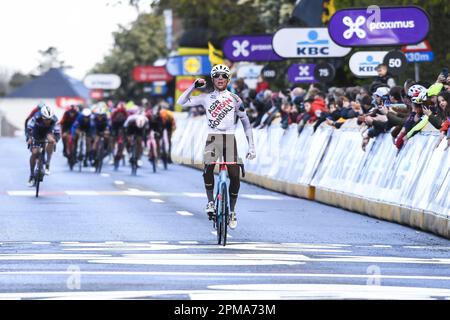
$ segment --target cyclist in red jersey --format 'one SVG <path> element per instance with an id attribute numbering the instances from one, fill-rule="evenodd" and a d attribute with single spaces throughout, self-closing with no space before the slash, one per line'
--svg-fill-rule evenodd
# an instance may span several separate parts
<path id="1" fill-rule="evenodd" d="M 61 129 L 63 145 L 63 153 L 65 157 L 69 157 L 71 155 L 72 151 L 68 146 L 69 140 L 71 137 L 71 129 L 79 114 L 79 109 L 78 107 L 74 105 L 70 105 L 64 113 L 59 123 Z"/>

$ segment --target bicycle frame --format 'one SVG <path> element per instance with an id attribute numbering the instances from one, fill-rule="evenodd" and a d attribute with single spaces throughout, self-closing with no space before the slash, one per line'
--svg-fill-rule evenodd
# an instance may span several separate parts
<path id="1" fill-rule="evenodd" d="M 227 228 L 229 221 L 229 213 L 230 209 L 229 205 L 228 184 L 228 170 L 227 165 L 237 165 L 237 162 L 212 162 L 211 165 L 219 164 L 219 178 L 217 184 L 217 190 L 215 200 L 215 211 L 216 213 L 214 222 L 214 226 L 217 231 L 217 236 L 218 244 L 226 245 L 227 237 Z"/>
<path id="2" fill-rule="evenodd" d="M 32 143 L 31 149 L 36 148 L 38 149 L 38 153 L 35 166 L 34 173 L 35 184 L 36 190 L 36 195 L 35 193 L 36 199 L 39 195 L 40 183 L 43 179 L 45 174 L 43 169 L 46 162 L 46 148 L 48 141 L 49 140 L 44 140 L 42 141 L 36 141 Z"/>
<path id="3" fill-rule="evenodd" d="M 78 143 L 77 150 L 78 155 L 77 156 L 79 162 L 78 167 L 79 165 L 79 172 L 83 171 L 82 170 L 83 162 L 84 160 L 87 156 L 87 140 L 86 133 L 82 131 L 81 132 L 77 142 Z"/>

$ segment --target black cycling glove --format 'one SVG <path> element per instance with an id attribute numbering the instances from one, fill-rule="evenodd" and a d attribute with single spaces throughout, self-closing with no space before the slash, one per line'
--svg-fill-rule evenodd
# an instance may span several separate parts
<path id="1" fill-rule="evenodd" d="M 194 87 L 195 85 L 195 88 L 200 88 L 205 86 L 206 84 L 207 83 L 201 84 L 198 79 L 195 81 Z"/>

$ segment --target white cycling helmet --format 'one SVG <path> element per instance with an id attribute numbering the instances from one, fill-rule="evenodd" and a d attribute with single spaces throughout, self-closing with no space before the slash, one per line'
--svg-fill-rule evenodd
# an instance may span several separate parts
<path id="1" fill-rule="evenodd" d="M 139 115 L 136 119 L 136 126 L 140 129 L 144 127 L 147 119 L 145 116 L 141 115 Z"/>
<path id="2" fill-rule="evenodd" d="M 231 73 L 231 72 L 228 66 L 221 64 L 217 64 L 219 65 L 215 65 L 211 70 L 211 77 L 218 73 L 222 73 L 226 74 L 230 79 Z"/>
<path id="3" fill-rule="evenodd" d="M 380 87 L 375 91 L 374 95 L 381 97 L 388 95 L 390 90 L 388 89 L 390 88 L 384 87 Z"/>
<path id="4" fill-rule="evenodd" d="M 52 119 L 55 114 L 54 113 L 53 109 L 46 105 L 43 105 L 40 110 L 41 114 L 44 119 Z"/>
<path id="5" fill-rule="evenodd" d="M 85 108 L 82 110 L 82 114 L 84 117 L 88 117 L 91 116 L 92 112 L 91 109 L 87 108 Z"/>
<path id="6" fill-rule="evenodd" d="M 425 99 L 426 101 L 427 90 L 426 88 L 420 85 L 412 85 L 408 90 L 408 97 L 410 97 L 412 102 L 418 104 L 420 104 L 424 102 Z"/>

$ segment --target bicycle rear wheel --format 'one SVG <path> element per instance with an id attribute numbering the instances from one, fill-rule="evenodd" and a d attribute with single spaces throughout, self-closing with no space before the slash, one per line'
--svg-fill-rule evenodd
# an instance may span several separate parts
<path id="1" fill-rule="evenodd" d="M 83 137 L 80 137 L 79 146 L 78 151 L 77 149 L 78 155 L 78 160 L 79 172 L 83 171 L 82 170 L 83 162 L 85 156 L 84 147 L 84 141 Z"/>
<path id="2" fill-rule="evenodd" d="M 36 191 L 35 196 L 37 198 L 39 197 L 40 185 L 41 180 L 43 180 L 43 174 L 44 176 L 43 169 L 43 159 L 42 152 L 46 152 L 45 151 L 41 151 L 41 153 L 39 156 L 38 161 L 39 163 L 35 171 L 35 175 L 34 173 Z"/>
<path id="3" fill-rule="evenodd" d="M 165 130 L 161 138 L 161 158 L 163 162 L 164 170 L 167 170 L 168 162 L 168 153 L 166 149 L 168 147 L 166 142 L 167 138 L 167 133 Z"/>
<path id="4" fill-rule="evenodd" d="M 136 142 L 137 141 L 133 140 L 132 150 L 131 163 L 132 172 L 130 173 L 134 176 L 138 175 L 137 174 L 137 149 Z"/>
<path id="5" fill-rule="evenodd" d="M 39 168 L 35 174 L 35 186 L 36 190 L 35 197 L 37 198 L 39 197 L 40 181 L 39 177 L 40 175 L 40 171 Z"/>

